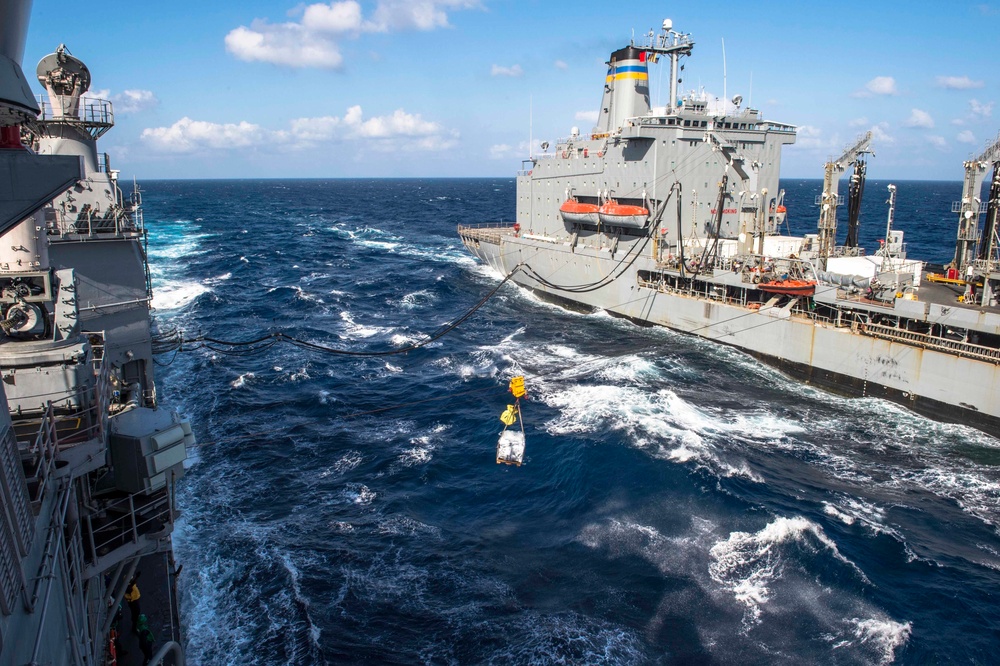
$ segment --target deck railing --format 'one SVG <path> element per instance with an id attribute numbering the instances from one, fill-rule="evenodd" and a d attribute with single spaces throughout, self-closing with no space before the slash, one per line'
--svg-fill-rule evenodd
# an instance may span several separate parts
<path id="1" fill-rule="evenodd" d="M 852 328 L 858 332 L 869 336 L 956 355 L 1000 364 L 1000 349 L 993 348 L 967 342 L 939 337 L 880 324 L 858 322 Z"/>

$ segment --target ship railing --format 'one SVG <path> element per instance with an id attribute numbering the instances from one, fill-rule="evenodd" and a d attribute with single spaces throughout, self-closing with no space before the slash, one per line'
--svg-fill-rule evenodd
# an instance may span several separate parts
<path id="1" fill-rule="evenodd" d="M 79 664 L 89 663 L 89 647 L 91 643 L 85 603 L 86 596 L 83 590 L 81 532 L 76 521 L 67 522 L 69 508 L 76 496 L 74 485 L 65 480 L 60 487 L 55 506 L 50 515 L 37 575 L 32 579 L 32 592 L 25 591 L 25 605 L 29 612 L 36 613 L 39 620 L 32 624 L 36 627 L 31 658 L 24 663 L 38 663 L 44 640 L 51 639 L 48 630 L 50 624 L 45 620 L 50 612 L 61 613 L 67 625 L 69 646 L 72 657 L 68 663 Z M 26 649 L 32 638 L 26 631 L 18 643 Z M 62 591 L 62 599 L 57 599 L 52 594 L 53 586 Z"/>
<path id="2" fill-rule="evenodd" d="M 85 236 L 92 238 L 112 236 L 139 235 L 142 229 L 141 214 L 137 215 L 137 210 L 130 211 L 118 205 L 111 205 L 103 211 L 94 210 L 85 205 L 83 211 L 67 213 L 57 209 L 48 209 L 45 214 L 47 230 L 50 235 L 62 235 Z"/>
<path id="3" fill-rule="evenodd" d="M 974 270 L 981 275 L 991 275 L 1000 271 L 1000 262 L 990 259 L 977 259 L 973 261 Z"/>
<path id="4" fill-rule="evenodd" d="M 951 213 L 963 213 L 967 208 L 980 214 L 985 214 L 988 210 L 989 201 L 983 201 L 976 203 L 964 203 L 961 201 L 952 201 Z"/>
<path id="5" fill-rule="evenodd" d="M 687 279 L 686 286 L 675 286 L 668 284 L 663 273 L 651 273 L 649 278 L 638 275 L 637 280 L 638 286 L 664 293 L 672 293 L 697 298 L 704 298 L 734 306 L 746 308 L 752 306 L 756 308 L 760 307 L 760 302 L 748 298 L 749 291 L 745 288 L 732 291 L 726 289 L 725 285 L 704 281 Z M 833 319 L 819 313 L 812 307 L 810 299 L 799 299 L 791 309 L 791 314 L 800 317 L 808 319 L 817 324 L 828 325 L 836 325 Z"/>
<path id="6" fill-rule="evenodd" d="M 58 96 L 40 95 L 38 99 L 40 111 L 37 120 L 45 122 L 59 122 L 81 126 L 90 134 L 93 139 L 97 139 L 114 125 L 113 105 L 109 100 L 95 97 Z"/>
<path id="7" fill-rule="evenodd" d="M 47 401 L 40 417 L 14 418 L 14 427 L 16 434 L 35 433 L 21 453 L 30 499 L 37 507 L 44 499 L 54 467 L 58 464 L 56 458 L 60 451 L 91 441 L 103 442 L 107 433 L 110 402 L 110 364 L 94 361 L 96 380 L 93 386 L 64 394 L 59 398 Z M 27 398 L 47 396 L 23 396 Z"/>
<path id="8" fill-rule="evenodd" d="M 852 326 L 852 330 L 873 337 L 952 354 L 977 360 L 1000 363 L 1000 349 L 985 346 L 972 343 L 939 337 L 886 325 L 856 321 Z"/>
<path id="9" fill-rule="evenodd" d="M 474 225 L 458 225 L 457 230 L 458 235 L 465 240 L 484 241 L 496 244 L 500 243 L 503 237 L 514 235 L 518 232 L 514 230 L 514 223 L 485 223 Z"/>
<path id="10" fill-rule="evenodd" d="M 865 248 L 859 247 L 835 246 L 830 256 L 835 258 L 840 257 L 856 257 L 865 256 Z"/>
<path id="11" fill-rule="evenodd" d="M 174 482 L 171 478 L 164 489 L 148 495 L 130 493 L 108 499 L 94 498 L 99 510 L 84 517 L 85 529 L 84 535 L 89 574 L 95 575 L 144 550 L 148 544 L 147 537 L 155 541 L 172 529 L 175 515 L 173 505 Z"/>
<path id="12" fill-rule="evenodd" d="M 24 470 L 31 503 L 37 508 L 44 499 L 55 464 L 58 441 L 54 413 L 52 403 L 49 401 L 39 424 L 35 438 L 30 444 L 26 452 L 22 452 L 22 463 Z"/>
<path id="13" fill-rule="evenodd" d="M 793 126 L 787 125 L 770 121 L 766 121 L 759 126 L 766 131 L 774 132 L 795 133 L 797 129 Z"/>

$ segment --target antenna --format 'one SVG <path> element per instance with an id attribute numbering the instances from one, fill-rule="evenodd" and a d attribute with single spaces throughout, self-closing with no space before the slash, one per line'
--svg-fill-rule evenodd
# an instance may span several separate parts
<path id="1" fill-rule="evenodd" d="M 726 56 L 724 38 L 722 38 L 723 71 L 723 81 L 724 85 L 723 98 L 725 107 L 728 107 L 727 82 Z M 724 108 L 724 114 L 728 116 L 728 108 Z"/>
<path id="2" fill-rule="evenodd" d="M 531 95 L 529 95 L 529 159 L 533 158 L 532 151 L 533 153 L 533 99 Z"/>

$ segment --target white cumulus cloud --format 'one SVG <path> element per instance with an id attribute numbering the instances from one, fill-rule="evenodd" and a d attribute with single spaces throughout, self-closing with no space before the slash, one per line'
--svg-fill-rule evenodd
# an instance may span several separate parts
<path id="1" fill-rule="evenodd" d="M 895 138 L 887 133 L 888 123 L 884 122 L 875 125 L 870 128 L 873 136 L 873 142 L 876 144 L 880 143 L 885 144 L 891 144 L 895 143 Z"/>
<path id="2" fill-rule="evenodd" d="M 447 11 L 454 10 L 480 8 L 482 4 L 477 0 L 380 0 L 376 8 L 370 24 L 372 30 L 387 31 L 411 29 L 426 31 L 450 26 Z"/>
<path id="3" fill-rule="evenodd" d="M 968 130 L 964 130 L 957 135 L 956 140 L 961 143 L 969 144 L 973 145 L 977 143 L 977 140 L 972 131 Z"/>
<path id="4" fill-rule="evenodd" d="M 981 103 L 976 99 L 970 99 L 970 112 L 973 117 L 977 119 L 983 119 L 991 117 L 994 104 L 993 102 Z"/>
<path id="5" fill-rule="evenodd" d="M 576 120 L 588 122 L 593 123 L 597 123 L 599 117 L 599 113 L 596 109 L 592 111 L 580 111 L 576 112 L 574 116 Z"/>
<path id="6" fill-rule="evenodd" d="M 849 127 L 855 128 L 860 127 L 864 127 L 868 125 L 869 121 L 867 117 L 861 117 L 852 120 L 848 122 Z"/>
<path id="7" fill-rule="evenodd" d="M 490 147 L 490 159 L 506 159 L 519 158 L 530 155 L 535 155 L 547 152 L 550 147 L 548 143 L 538 139 L 534 139 L 530 145 L 528 141 L 520 141 L 516 145 L 504 144 L 495 144 Z M 545 144 L 545 149 L 541 148 L 543 143 Z"/>
<path id="8" fill-rule="evenodd" d="M 137 89 L 128 89 L 120 93 L 112 96 L 111 100 L 114 106 L 116 112 L 128 114 L 131 113 L 137 113 L 152 108 L 158 105 L 159 101 L 152 91 Z"/>
<path id="9" fill-rule="evenodd" d="M 514 153 L 514 148 L 507 144 L 496 144 L 490 147 L 490 159 L 503 159 L 511 157 Z"/>
<path id="10" fill-rule="evenodd" d="M 157 106 L 160 102 L 152 91 L 137 89 L 128 89 L 113 95 L 109 89 L 100 89 L 87 92 L 86 97 L 107 100 L 112 102 L 114 112 L 124 114 L 137 113 Z"/>
<path id="11" fill-rule="evenodd" d="M 564 70 L 568 69 L 569 67 L 568 63 L 562 60 L 555 60 L 554 65 L 557 69 Z"/>
<path id="12" fill-rule="evenodd" d="M 325 143 L 365 139 L 376 149 L 390 148 L 394 149 L 439 151 L 449 149 L 457 143 L 458 133 L 447 129 L 437 123 L 399 109 L 388 115 L 365 118 L 361 106 L 349 107 L 343 116 L 306 117 L 292 120 L 288 130 L 269 130 L 248 122 L 232 123 L 214 123 L 183 118 L 169 127 L 149 128 L 142 132 L 141 137 L 150 147 L 161 152 L 184 153 L 218 150 L 237 150 L 249 148 L 278 146 L 292 150 L 307 150 Z"/>
<path id="13" fill-rule="evenodd" d="M 143 130 L 140 138 L 156 150 L 175 153 L 191 153 L 203 149 L 222 149 L 245 148 L 258 145 L 266 142 L 270 133 L 257 125 L 243 121 L 239 123 L 217 123 L 193 120 L 185 116 L 169 127 L 149 128 Z"/>
<path id="14" fill-rule="evenodd" d="M 250 62 L 265 62 L 293 67 L 339 68 L 344 59 L 337 43 L 323 35 L 306 31 L 300 24 L 287 23 L 274 25 L 261 21 L 254 21 L 249 29 L 241 25 L 225 36 L 226 49 L 239 59 Z"/>
<path id="15" fill-rule="evenodd" d="M 898 94 L 895 78 L 888 76 L 877 76 L 869 81 L 862 90 L 852 93 L 856 97 L 870 97 L 875 95 L 884 96 L 890 96 Z"/>
<path id="16" fill-rule="evenodd" d="M 934 128 L 934 121 L 928 112 L 915 108 L 911 110 L 911 116 L 904 122 L 905 126 L 913 128 Z"/>
<path id="17" fill-rule="evenodd" d="M 948 146 L 947 142 L 945 138 L 941 136 L 929 135 L 926 140 L 932 145 L 940 150 L 947 150 Z"/>
<path id="18" fill-rule="evenodd" d="M 967 76 L 937 76 L 936 81 L 937 85 L 947 89 L 958 90 L 975 89 L 984 87 L 984 81 L 971 79 Z"/>
<path id="19" fill-rule="evenodd" d="M 448 11 L 481 7 L 479 0 L 379 0 L 370 18 L 365 19 L 360 3 L 355 0 L 342 0 L 335 2 L 306 4 L 294 10 L 302 15 L 299 21 L 272 23 L 264 19 L 255 19 L 248 26 L 240 26 L 230 31 L 225 38 L 226 50 L 238 58 L 250 62 L 265 62 L 291 67 L 336 69 L 342 66 L 343 60 L 340 43 L 343 38 L 356 37 L 363 32 L 388 32 L 398 30 L 430 30 L 449 26 Z"/>
<path id="20" fill-rule="evenodd" d="M 500 76 L 516 78 L 523 76 L 523 68 L 518 64 L 509 67 L 493 64 L 491 70 L 491 75 L 495 77 Z"/>
<path id="21" fill-rule="evenodd" d="M 360 31 L 362 27 L 362 12 L 360 4 L 352 0 L 340 2 L 314 4 L 305 7 L 303 11 L 301 25 L 306 31 L 332 34 L 341 34 Z"/>

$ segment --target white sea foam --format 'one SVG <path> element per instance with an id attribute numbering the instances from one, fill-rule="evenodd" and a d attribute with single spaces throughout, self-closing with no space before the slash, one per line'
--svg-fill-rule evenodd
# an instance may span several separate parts
<path id="1" fill-rule="evenodd" d="M 341 474 L 354 469 L 361 464 L 363 457 L 361 453 L 354 450 L 350 450 L 341 455 L 332 465 L 332 469 Z"/>
<path id="2" fill-rule="evenodd" d="M 434 442 L 435 436 L 439 435 L 448 430 L 450 426 L 443 424 L 439 424 L 432 429 L 430 434 L 411 438 L 409 441 L 410 446 L 402 451 L 397 460 L 404 466 L 409 467 L 425 464 L 430 461 L 437 446 Z"/>
<path id="3" fill-rule="evenodd" d="M 345 310 L 340 313 L 340 318 L 344 322 L 342 336 L 354 339 L 365 339 L 380 335 L 384 335 L 392 332 L 393 328 L 364 325 L 355 322 L 351 313 Z"/>
<path id="4" fill-rule="evenodd" d="M 288 380 L 292 382 L 302 381 L 310 379 L 310 374 L 309 376 L 306 366 L 296 371 L 289 373 Z"/>
<path id="5" fill-rule="evenodd" d="M 154 287 L 152 307 L 158 310 L 178 310 L 184 308 L 196 299 L 200 295 L 210 291 L 207 285 L 194 281 L 187 281 L 167 280 Z"/>
<path id="6" fill-rule="evenodd" d="M 247 383 L 255 378 L 255 374 L 252 372 L 249 372 L 242 374 L 230 383 L 231 387 L 236 389 L 244 387 Z"/>
<path id="7" fill-rule="evenodd" d="M 409 346 L 426 339 L 426 336 L 422 334 L 409 334 L 395 333 L 390 338 L 390 342 L 397 347 Z M 431 347 L 440 346 L 440 343 L 435 342 L 425 346 Z"/>
<path id="8" fill-rule="evenodd" d="M 348 483 L 342 493 L 342 497 L 349 502 L 358 505 L 368 505 L 372 503 L 376 497 L 376 493 L 363 484 L 357 483 Z"/>
<path id="9" fill-rule="evenodd" d="M 423 523 L 407 516 L 393 515 L 388 518 L 383 520 L 378 523 L 377 529 L 381 534 L 397 536 L 413 536 L 428 535 L 434 537 L 440 537 L 441 533 L 440 528 Z"/>
<path id="10" fill-rule="evenodd" d="M 901 623 L 885 618 L 852 618 L 849 623 L 853 629 L 853 634 L 857 641 L 842 641 L 837 647 L 848 645 L 858 644 L 872 647 L 881 664 L 889 664 L 894 661 L 896 649 L 906 644 L 912 630 L 911 622 Z"/>
<path id="11" fill-rule="evenodd" d="M 435 446 L 426 444 L 406 449 L 401 453 L 398 459 L 400 463 L 407 467 L 411 467 L 417 465 L 425 464 L 431 460 Z"/>
<path id="12" fill-rule="evenodd" d="M 400 299 L 399 304 L 402 308 L 411 310 L 431 304 L 437 301 L 437 297 L 434 293 L 427 289 L 423 289 L 418 291 L 406 294 Z"/>
<path id="13" fill-rule="evenodd" d="M 770 599 L 770 587 L 782 573 L 784 562 L 780 545 L 795 542 L 815 552 L 815 541 L 828 550 L 836 559 L 849 565 L 863 578 L 859 569 L 840 554 L 835 543 L 825 534 L 820 526 L 802 517 L 787 518 L 779 517 L 754 534 L 738 531 L 730 533 L 728 538 L 715 544 L 710 550 L 709 572 L 712 579 L 724 589 L 729 591 L 737 601 L 745 606 L 744 623 L 746 627 L 759 623 L 762 609 Z"/>

